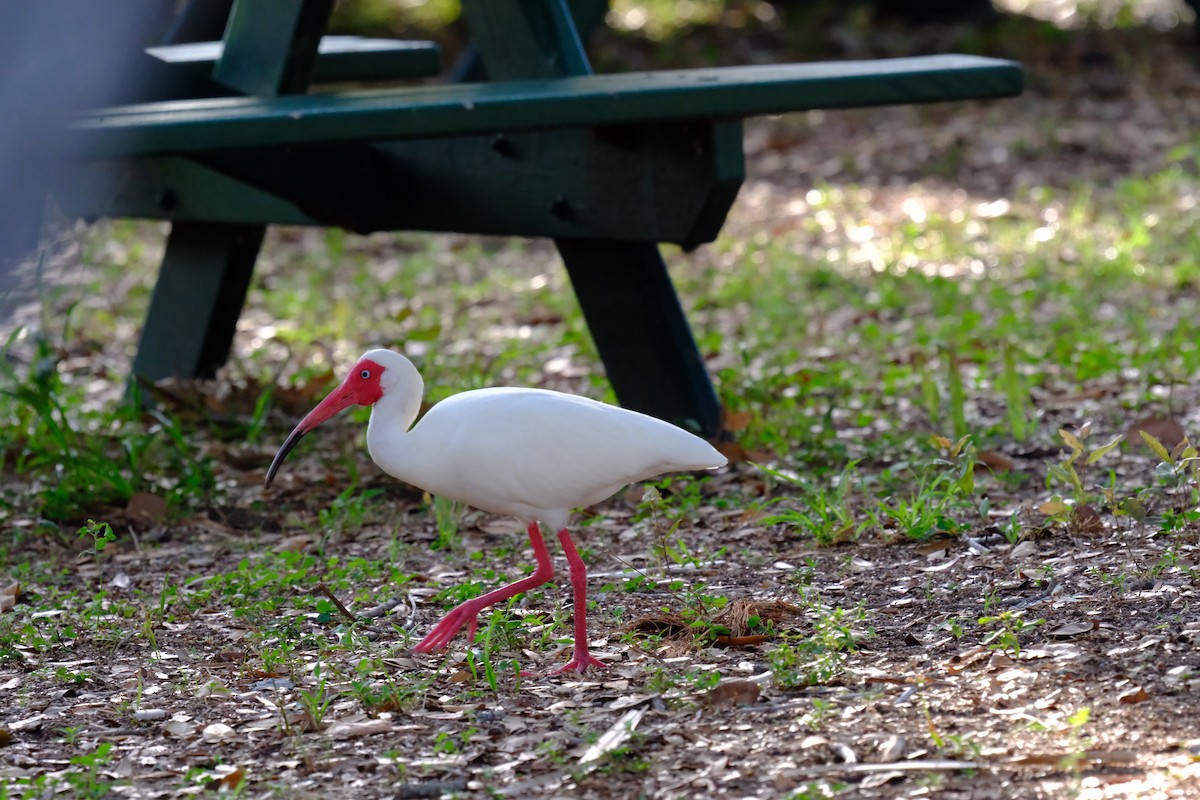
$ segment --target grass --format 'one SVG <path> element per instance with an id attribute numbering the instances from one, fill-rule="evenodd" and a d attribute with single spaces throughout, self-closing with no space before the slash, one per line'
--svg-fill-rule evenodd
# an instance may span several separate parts
<path id="1" fill-rule="evenodd" d="M 926 440 L 938 432 L 983 449 L 1058 436 L 1029 396 L 1102 384 L 1119 394 L 1124 404 L 1172 413 L 1172 391 L 1200 368 L 1200 321 L 1171 295 L 1200 281 L 1196 230 L 1178 223 L 1178 199 L 1197 196 L 1197 146 L 1177 148 L 1162 171 L 1109 189 L 1034 190 L 1004 203 L 910 212 L 865 240 L 853 233 L 871 215 L 872 191 L 849 186 L 813 188 L 806 197 L 809 213 L 771 240 L 729 235 L 698 255 L 672 257 L 679 288 L 713 364 L 724 405 L 750 420 L 739 436 L 746 448 L 773 454 L 771 478 L 781 496 L 768 519 L 827 544 L 880 527 L 918 538 L 970 525 L 970 493 L 928 456 Z M 371 344 L 403 342 L 427 376 L 430 399 L 493 382 L 547 382 L 571 367 L 589 369 L 596 359 L 562 276 L 539 245 L 407 236 L 350 237 L 304 230 L 272 245 L 282 254 L 264 263 L 250 296 L 250 319 L 292 320 L 264 327 L 265 345 L 241 351 L 240 370 L 263 381 L 281 371 L 275 355 L 288 347 L 283 381 L 300 384 Z M 115 279 L 98 260 L 82 270 L 87 279 L 77 292 L 43 296 L 46 320 L 65 316 L 71 325 L 15 330 L 6 347 L 26 368 L 5 360 L 0 438 L 7 460 L 32 488 L 6 486 L 8 513 L 71 522 L 144 491 L 164 496 L 171 513 L 180 517 L 220 496 L 212 460 L 198 450 L 195 433 L 167 410 L 141 415 L 124 404 L 90 399 L 85 368 L 63 366 L 62 353 L 92 350 L 141 306 L 136 297 L 118 316 L 89 302 L 89 295 Z M 150 274 L 159 248 L 139 246 L 147 227 L 113 222 L 85 236 L 85 253 L 107 253 L 101 242 L 114 240 L 127 257 L 118 268 Z M 313 532 L 322 542 L 362 525 L 376 490 L 348 487 L 319 512 Z M 679 518 L 706 500 L 699 484 L 667 479 Z M 453 545 L 459 512 L 436 501 L 440 546 Z M 1069 475 L 1070 463 L 1049 472 L 1078 504 L 1093 492 Z M 259 439 L 271 405 L 259 394 L 244 429 Z M 896 479 L 898 463 L 865 476 L 861 464 L 907 462 L 911 477 Z M 405 254 L 382 270 L 370 255 L 386 246 Z M 891 481 L 907 487 L 895 495 L 855 498 Z M 575 379 L 571 389 L 606 397 L 602 384 Z M 314 294 L 329 299 L 321 316 L 303 313 Z M 1118 421 L 1096 419 L 1111 439 Z"/>

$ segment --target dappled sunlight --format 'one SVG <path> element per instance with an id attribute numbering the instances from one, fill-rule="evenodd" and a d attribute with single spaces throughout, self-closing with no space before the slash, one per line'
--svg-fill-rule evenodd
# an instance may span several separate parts
<path id="1" fill-rule="evenodd" d="M 1004 12 L 1029 16 L 1050 22 L 1061 28 L 1075 28 L 1090 24 L 1106 27 L 1128 27 L 1142 25 L 1160 29 L 1168 29 L 1194 20 L 1196 14 L 1181 0 L 993 0 L 996 7 Z"/>

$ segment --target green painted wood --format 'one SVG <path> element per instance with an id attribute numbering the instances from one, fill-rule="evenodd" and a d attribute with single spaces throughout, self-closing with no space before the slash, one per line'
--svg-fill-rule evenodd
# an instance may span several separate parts
<path id="1" fill-rule="evenodd" d="M 257 0 L 235 0 L 224 36 L 224 48 L 220 59 L 214 65 L 212 77 L 218 82 L 246 95 L 265 96 L 303 93 L 310 81 L 320 40 L 332 12 L 333 0 L 272 0 L 268 4 Z"/>
<path id="2" fill-rule="evenodd" d="M 666 419 L 713 438 L 720 434 L 721 408 L 656 243 L 632 241 L 628 237 L 605 241 L 558 236 L 555 241 L 615 393 L 621 405 Z M 743 178 L 740 121 L 725 124 L 698 123 L 670 128 L 678 138 L 651 153 L 639 153 L 632 173 L 616 169 L 594 174 L 590 182 L 564 190 L 550 210 L 565 222 L 604 212 L 622 216 L 631 230 L 638 212 L 622 194 L 650 194 L 668 205 L 700 200 L 698 218 L 715 219 L 718 230 Z M 505 80 L 566 76 L 573 81 L 592 72 L 566 0 L 464 0 L 464 11 L 488 76 Z M 694 176 L 707 178 L 708 191 L 689 198 L 687 187 L 671 183 L 656 167 L 687 156 L 691 149 L 703 152 L 704 163 L 693 166 Z M 637 131 L 609 126 L 595 134 L 596 148 L 639 149 Z"/>
<path id="3" fill-rule="evenodd" d="M 434 42 L 375 39 L 352 36 L 323 36 L 320 42 L 311 78 L 313 83 L 364 82 L 433 76 L 440 73 L 440 48 Z M 147 53 L 163 62 L 190 72 L 209 76 L 224 50 L 224 41 L 215 41 L 170 45 L 147 48 Z"/>
<path id="4" fill-rule="evenodd" d="M 480 51 L 489 79 L 505 81 L 590 75 L 592 71 L 566 0 L 463 0 L 463 11 L 471 31 L 472 45 Z"/>
<path id="5" fill-rule="evenodd" d="M 622 406 L 657 416 L 713 439 L 721 436 L 721 413 L 719 403 L 658 247 L 635 242 L 560 239 L 555 241 L 566 267 L 581 308 L 613 389 Z"/>
<path id="6" fill-rule="evenodd" d="M 83 151 L 93 157 L 198 153 L 237 148 L 395 139 L 568 127 L 589 127 L 693 119 L 726 119 L 809 110 L 1005 97 L 1020 94 L 1023 78 L 1019 63 L 967 55 L 939 55 L 909 58 L 612 74 L 485 84 L 469 84 L 278 98 L 226 98 L 146 104 L 105 109 L 83 116 L 73 127 Z"/>
<path id="7" fill-rule="evenodd" d="M 740 122 L 721 123 L 671 123 L 607 131 L 541 131 L 509 135 L 440 138 L 357 147 L 276 149 L 204 155 L 203 163 L 181 156 L 83 164 L 87 174 L 72 182 L 73 193 L 59 191 L 57 201 L 67 213 L 80 216 L 139 217 L 172 220 L 263 222 L 336 226 L 363 233 L 382 230 L 448 231 L 489 235 L 621 239 L 648 242 L 673 242 L 688 249 L 715 238 L 743 178 Z M 732 146 L 738 158 L 725 157 Z"/>
<path id="8" fill-rule="evenodd" d="M 169 376 L 210 377 L 228 356 L 265 229 L 261 224 L 206 222 L 184 222 L 173 224 L 132 369 L 139 378 L 154 380 Z M 332 9 L 332 0 L 273 0 L 269 5 L 253 0 L 235 0 L 227 26 L 223 52 L 213 69 L 213 80 L 235 91 L 268 94 L 303 91 L 312 72 L 318 44 Z M 169 196 L 159 200 L 169 206 Z"/>
<path id="9" fill-rule="evenodd" d="M 166 377 L 211 377 L 227 359 L 234 330 L 241 311 L 265 228 L 260 225 L 209 223 L 189 223 L 173 227 L 141 334 L 133 371 L 140 378 L 155 380 Z"/>
<path id="10" fill-rule="evenodd" d="M 75 166 L 78 179 L 54 190 L 55 200 L 69 216 L 158 219 L 177 223 L 200 222 L 306 225 L 332 224 L 308 215 L 280 196 L 184 157 L 160 157 L 121 162 L 91 162 Z"/>

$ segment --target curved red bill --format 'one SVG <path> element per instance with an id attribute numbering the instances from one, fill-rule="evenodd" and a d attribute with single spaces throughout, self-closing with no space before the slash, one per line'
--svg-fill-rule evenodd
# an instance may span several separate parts
<path id="1" fill-rule="evenodd" d="M 322 401 L 307 415 L 303 418 L 289 435 L 275 456 L 266 473 L 264 487 L 269 487 L 287 455 L 306 434 L 310 432 L 323 422 L 344 409 L 359 402 L 357 392 L 343 383 Z"/>

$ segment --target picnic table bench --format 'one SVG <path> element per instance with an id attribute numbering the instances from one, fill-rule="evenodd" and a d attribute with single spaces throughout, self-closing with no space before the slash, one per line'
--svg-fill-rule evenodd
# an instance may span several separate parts
<path id="1" fill-rule="evenodd" d="M 805 110 L 1007 97 L 1021 93 L 1023 72 L 1015 62 L 964 55 L 592 75 L 568 0 L 464 0 L 463 9 L 489 81 L 306 93 L 312 82 L 389 80 L 431 74 L 437 55 L 429 44 L 324 36 L 333 0 L 235 0 L 221 41 L 170 45 L 147 50 L 188 95 L 90 111 L 76 119 L 72 131 L 87 179 L 78 181 L 60 202 L 75 214 L 169 219 L 172 227 L 133 369 L 140 378 L 208 376 L 226 360 L 266 224 L 336 225 L 353 231 L 420 230 L 554 238 L 619 402 L 713 436 L 720 430 L 720 407 L 659 251 L 661 241 L 692 248 L 715 239 L 743 181 L 742 119 Z"/>

